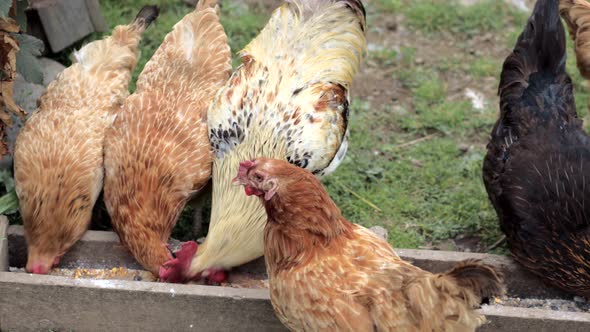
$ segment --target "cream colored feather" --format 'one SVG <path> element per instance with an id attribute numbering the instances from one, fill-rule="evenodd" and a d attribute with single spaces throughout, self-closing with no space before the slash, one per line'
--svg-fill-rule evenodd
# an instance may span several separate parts
<path id="1" fill-rule="evenodd" d="M 188 273 L 190 277 L 210 268 L 228 268 L 245 263 L 263 254 L 263 229 L 266 219 L 260 203 L 231 187 L 230 182 L 237 172 L 239 162 L 261 156 L 285 159 L 320 176 L 333 171 L 342 160 L 346 152 L 349 89 L 365 51 L 364 10 L 359 0 L 335 1 L 300 0 L 287 3 L 277 9 L 264 29 L 241 53 L 243 63 L 219 92 L 215 103 L 209 109 L 210 140 L 216 155 L 213 168 L 213 204 L 209 234 L 204 244 L 200 246 Z"/>

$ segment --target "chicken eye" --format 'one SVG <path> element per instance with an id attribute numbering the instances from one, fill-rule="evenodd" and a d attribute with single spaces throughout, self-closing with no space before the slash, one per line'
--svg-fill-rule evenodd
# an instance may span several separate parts
<path id="1" fill-rule="evenodd" d="M 259 173 L 255 173 L 254 175 L 254 179 L 258 182 L 261 182 L 263 179 L 263 175 L 262 177 Z"/>

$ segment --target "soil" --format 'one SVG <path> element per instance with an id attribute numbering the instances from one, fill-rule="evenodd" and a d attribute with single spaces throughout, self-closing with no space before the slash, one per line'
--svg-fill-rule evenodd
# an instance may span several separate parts
<path id="1" fill-rule="evenodd" d="M 437 38 L 428 37 L 421 32 L 408 29 L 405 25 L 403 17 L 389 13 L 379 13 L 374 6 L 367 6 L 368 11 L 367 15 L 372 23 L 367 32 L 367 40 L 369 52 L 383 50 L 396 50 L 399 55 L 401 48 L 411 48 L 416 49 L 414 63 L 424 67 L 435 68 L 445 60 L 466 57 L 475 57 L 483 55 L 494 58 L 504 58 L 510 51 L 503 40 L 492 34 L 486 34 L 465 40 L 461 40 L 450 34 L 437 35 Z M 368 59 L 363 65 L 354 82 L 351 92 L 353 97 L 361 98 L 376 106 L 397 104 L 402 105 L 410 105 L 412 97 L 411 91 L 401 85 L 400 81 L 396 79 L 395 72 L 402 66 L 394 64 L 384 64 Z M 476 79 L 451 71 L 441 72 L 442 80 L 446 83 L 449 96 L 465 95 L 467 87 L 482 94 L 486 103 L 496 104 L 498 100 L 497 94 L 496 79 Z"/>

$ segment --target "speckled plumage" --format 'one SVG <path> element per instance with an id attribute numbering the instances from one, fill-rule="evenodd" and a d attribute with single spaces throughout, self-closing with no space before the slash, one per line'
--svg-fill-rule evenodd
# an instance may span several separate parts
<path id="1" fill-rule="evenodd" d="M 585 206 L 585 198 L 590 196 L 590 177 L 586 178 L 590 168 L 590 140 L 577 116 L 572 82 L 566 71 L 566 36 L 558 11 L 558 0 L 539 0 L 513 52 L 504 63 L 500 85 L 500 116 L 493 130 L 483 168 L 483 177 L 489 197 L 498 215 L 500 223 L 514 258 L 526 268 L 548 283 L 578 295 L 590 296 L 590 204 Z"/>
<path id="2" fill-rule="evenodd" d="M 423 331 L 473 331 L 486 320 L 473 310 L 483 298 L 503 293 L 502 278 L 492 267 L 473 260 L 462 262 L 446 273 L 432 274 L 401 260 L 388 243 L 364 227 L 348 222 L 317 179 L 311 173 L 280 160 L 258 158 L 250 162 L 243 163 L 238 174 L 238 181 L 246 187 L 246 191 L 260 196 L 269 219 L 264 231 L 265 252 L 271 300 L 278 318 L 292 331 L 396 331 L 400 332 Z"/>
<path id="3" fill-rule="evenodd" d="M 60 73 L 40 98 L 37 112 L 30 117 L 17 138 L 14 156 L 15 182 L 29 250 L 27 269 L 31 271 L 31 263 L 41 267 L 40 271 L 46 272 L 85 232 L 90 222 L 92 209 L 102 188 L 103 180 L 103 149 L 105 130 L 111 123 L 128 93 L 128 85 L 139 54 L 138 45 L 142 32 L 155 17 L 152 7 L 145 7 L 131 25 L 116 27 L 110 37 L 90 43 L 74 53 L 74 64 Z"/>
<path id="4" fill-rule="evenodd" d="M 211 174 L 211 155 L 206 122 L 207 108 L 216 92 L 228 79 L 231 69 L 231 57 L 227 39 L 216 12 L 215 1 L 200 1 L 195 11 L 187 15 L 174 26 L 152 58 L 146 65 L 138 80 L 136 92 L 128 98 L 107 136 L 105 156 L 105 202 L 115 229 L 122 241 L 144 267 L 157 275 L 161 264 L 171 257 L 165 245 L 178 216 L 188 199 L 208 182 Z"/>
<path id="5" fill-rule="evenodd" d="M 227 269 L 259 257 L 263 254 L 262 232 L 265 221 L 263 208 L 255 199 L 244 197 L 238 188 L 232 186 L 231 181 L 240 161 L 260 156 L 272 157 L 287 160 L 320 176 L 327 174 L 338 167 L 346 152 L 349 109 L 349 88 L 365 51 L 365 21 L 363 4 L 357 0 L 336 1 L 299 0 L 291 1 L 277 9 L 264 29 L 241 53 L 243 63 L 234 73 L 226 86 L 220 90 L 215 102 L 209 109 L 209 131 L 211 143 L 214 150 L 212 215 L 207 239 L 199 248 L 190 268 L 188 278 L 211 267 Z"/>

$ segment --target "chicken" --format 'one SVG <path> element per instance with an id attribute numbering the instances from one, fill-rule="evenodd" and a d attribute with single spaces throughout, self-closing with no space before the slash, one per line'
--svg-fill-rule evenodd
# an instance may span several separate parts
<path id="1" fill-rule="evenodd" d="M 493 129 L 483 167 L 483 178 L 490 199 L 496 211 L 514 259 L 527 269 L 550 284 L 579 295 L 590 296 L 590 205 L 585 207 L 585 198 L 590 196 L 590 178 L 585 179 L 590 170 L 590 140 L 576 114 L 572 83 L 566 72 L 566 36 L 558 11 L 558 0 L 539 0 L 511 55 L 504 62 L 499 89 L 500 99 L 500 117 Z"/>
<path id="2" fill-rule="evenodd" d="M 40 98 L 37 112 L 30 117 L 17 137 L 14 154 L 14 165 L 15 183 L 28 246 L 28 258 L 26 270 L 30 272 L 44 274 L 59 262 L 59 258 L 84 234 L 90 222 L 93 207 L 103 187 L 103 154 L 105 130 L 112 122 L 128 93 L 128 86 L 139 55 L 138 45 L 142 33 L 158 15 L 158 8 L 154 6 L 145 6 L 130 25 L 116 27 L 110 37 L 87 44 L 74 54 L 74 64 L 59 74 Z"/>
<path id="3" fill-rule="evenodd" d="M 135 93 L 128 98 L 107 136 L 105 151 L 105 204 L 112 219 L 113 227 L 123 243 L 142 266 L 157 276 L 162 263 L 172 258 L 166 244 L 175 223 L 186 202 L 210 180 L 212 157 L 206 119 L 208 106 L 215 94 L 226 82 L 231 72 L 231 55 L 227 39 L 216 12 L 216 1 L 203 0 L 173 28 L 139 76 Z"/>
<path id="4" fill-rule="evenodd" d="M 360 0 L 291 0 L 274 11 L 264 30 L 240 53 L 243 63 L 234 73 L 226 86 L 222 88 L 209 110 L 209 135 L 215 155 L 213 165 L 213 186 L 211 219 L 207 238 L 200 247 L 193 243 L 185 246 L 180 256 L 191 260 L 177 258 L 166 263 L 160 274 L 163 281 L 178 282 L 205 277 L 217 282 L 226 278 L 224 271 L 257 258 L 263 255 L 263 230 L 266 219 L 263 207 L 258 200 L 244 196 L 231 184 L 232 174 L 241 160 L 262 156 L 284 159 L 319 176 L 325 175 L 335 170 L 344 158 L 347 148 L 349 109 L 349 89 L 365 51 L 365 10 Z"/>
<path id="5" fill-rule="evenodd" d="M 389 244 L 366 228 L 351 223 L 345 219 L 317 178 L 307 171 L 280 160 L 258 158 L 240 164 L 236 182 L 244 186 L 246 194 L 257 196 L 265 207 L 268 219 L 264 232 L 266 266 L 269 277 L 269 285 L 272 304 L 276 314 L 283 324 L 294 331 L 473 331 L 485 321 L 485 317 L 473 311 L 483 298 L 503 294 L 502 275 L 491 266 L 472 260 L 462 262 L 446 273 L 432 274 L 401 260 Z"/>

